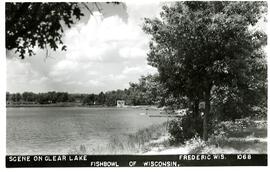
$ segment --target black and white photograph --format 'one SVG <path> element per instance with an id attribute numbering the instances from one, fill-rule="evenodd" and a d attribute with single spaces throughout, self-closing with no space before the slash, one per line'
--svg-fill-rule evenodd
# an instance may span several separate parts
<path id="1" fill-rule="evenodd" d="M 193 166 L 267 166 L 267 94 L 268 90 L 267 73 L 267 25 L 268 5 L 267 1 L 162 1 L 54 2 L 13 2 L 5 2 L 5 24 L 6 96 L 6 167 L 170 167 Z"/>

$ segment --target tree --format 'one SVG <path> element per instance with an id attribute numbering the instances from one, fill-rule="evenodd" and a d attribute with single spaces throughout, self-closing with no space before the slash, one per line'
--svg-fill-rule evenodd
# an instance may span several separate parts
<path id="1" fill-rule="evenodd" d="M 266 45 L 266 34 L 259 31 L 254 31 L 250 28 L 256 24 L 267 10 L 267 2 L 219 2 L 187 1 L 185 2 L 178 2 L 168 5 L 163 6 L 163 10 L 160 14 L 161 19 L 145 19 L 143 30 L 152 36 L 150 44 L 150 52 L 148 55 L 148 60 L 149 64 L 157 68 L 160 76 L 161 81 L 174 98 L 187 97 L 193 106 L 194 113 L 198 116 L 198 106 L 201 101 L 205 101 L 205 110 L 203 124 L 203 138 L 207 141 L 208 119 L 211 108 L 210 102 L 213 96 L 213 88 L 217 88 L 226 87 L 239 89 L 247 86 L 247 82 L 252 74 L 249 62 L 254 60 L 263 58 L 263 56 L 254 56 L 255 52 L 261 49 L 262 45 Z"/>
<path id="2" fill-rule="evenodd" d="M 9 101 L 12 95 L 8 92 L 6 92 L 6 101 Z"/>
<path id="3" fill-rule="evenodd" d="M 102 92 L 100 92 L 97 97 L 97 103 L 101 105 L 104 105 L 105 104 L 105 100 L 106 98 L 104 93 Z"/>
<path id="4" fill-rule="evenodd" d="M 57 99 L 55 100 L 58 102 L 67 102 L 69 100 L 69 96 L 68 93 L 64 92 L 58 92 L 56 93 L 57 97 L 56 95 Z"/>
<path id="5" fill-rule="evenodd" d="M 218 87 L 220 88 L 215 87 L 213 90 L 212 103 L 213 101 L 213 109 L 217 115 L 218 119 L 225 120 L 233 120 L 238 118 L 249 117 L 247 116 L 256 117 L 261 117 L 265 118 L 267 114 L 266 112 L 267 106 L 267 69 L 266 58 L 265 57 L 261 58 L 256 58 L 248 63 L 250 69 L 248 76 L 250 76 L 249 80 L 247 80 L 245 84 L 240 87 Z M 263 53 L 262 51 L 259 56 L 265 56 Z"/>
<path id="6" fill-rule="evenodd" d="M 20 93 L 16 93 L 15 96 L 15 100 L 16 102 L 20 102 L 22 97 Z"/>
<path id="7" fill-rule="evenodd" d="M 109 106 L 115 106 L 116 104 L 117 99 L 116 95 L 116 91 L 109 91 L 105 93 L 105 98 L 106 96 L 105 103 L 108 107 Z"/>
<path id="8" fill-rule="evenodd" d="M 44 93 L 39 93 L 37 97 L 37 100 L 39 104 L 48 104 L 49 102 L 48 98 L 48 94 Z"/>
<path id="9" fill-rule="evenodd" d="M 30 101 L 31 102 L 35 101 L 36 97 L 35 99 L 35 94 L 31 92 L 25 92 L 23 93 L 22 94 L 22 99 L 27 102 Z"/>
<path id="10" fill-rule="evenodd" d="M 83 100 L 83 104 L 87 105 L 91 105 L 95 104 L 96 98 L 95 94 L 89 94 L 91 95 L 87 95 Z"/>
<path id="11" fill-rule="evenodd" d="M 11 94 L 11 101 L 16 102 L 16 94 Z"/>
<path id="12" fill-rule="evenodd" d="M 162 97 L 160 96 L 164 94 L 164 90 L 160 82 L 159 83 L 159 78 L 158 74 L 154 74 L 154 75 L 141 76 L 138 83 L 130 83 L 130 86 L 128 90 L 128 96 L 132 104 L 139 105 L 151 105 L 156 104 L 154 105 L 159 105 L 163 106 L 162 101 Z"/>
<path id="13" fill-rule="evenodd" d="M 54 91 L 50 92 L 47 93 L 49 101 L 52 103 L 56 103 L 57 101 L 57 93 Z"/>

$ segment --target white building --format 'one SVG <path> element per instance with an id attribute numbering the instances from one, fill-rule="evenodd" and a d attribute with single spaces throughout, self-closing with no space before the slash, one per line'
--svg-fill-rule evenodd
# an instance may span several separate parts
<path id="1" fill-rule="evenodd" d="M 120 108 L 125 106 L 125 101 L 123 100 L 117 100 L 117 107 L 121 107 Z"/>

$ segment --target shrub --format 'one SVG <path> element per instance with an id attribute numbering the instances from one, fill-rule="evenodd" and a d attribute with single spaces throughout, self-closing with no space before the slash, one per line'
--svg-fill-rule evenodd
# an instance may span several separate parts
<path id="1" fill-rule="evenodd" d="M 188 147 L 189 151 L 190 149 L 189 153 L 192 154 L 196 154 L 201 153 L 201 152 L 206 146 L 206 142 L 196 135 L 191 139 L 186 141 L 185 143 Z"/>
<path id="2" fill-rule="evenodd" d="M 190 115 L 186 115 L 186 116 L 170 121 L 168 130 L 170 134 L 170 144 L 173 145 L 178 144 L 182 144 L 187 140 L 192 138 L 196 136 L 196 135 L 201 136 L 202 136 L 203 127 L 202 124 L 202 119 L 198 117 L 199 118 L 195 118 Z"/>

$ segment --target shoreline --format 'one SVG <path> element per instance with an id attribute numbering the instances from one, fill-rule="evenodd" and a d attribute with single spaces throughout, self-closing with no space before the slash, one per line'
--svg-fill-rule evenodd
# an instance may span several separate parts
<path id="1" fill-rule="evenodd" d="M 14 108 L 27 107 L 31 108 L 38 107 L 72 107 L 77 107 L 94 108 L 116 108 L 123 109 L 128 108 L 141 109 L 145 109 L 150 110 L 148 109 L 155 110 L 160 110 L 162 109 L 154 105 L 126 105 L 123 107 L 112 106 L 102 105 L 83 105 L 80 103 L 56 103 L 54 104 L 10 104 L 6 105 L 6 108 Z"/>
<path id="2" fill-rule="evenodd" d="M 6 108 L 15 108 L 26 107 L 30 107 L 28 108 L 33 107 L 107 107 L 105 106 L 90 106 L 80 105 L 82 104 L 78 105 L 62 104 L 21 104 L 19 105 L 6 105 Z"/>

